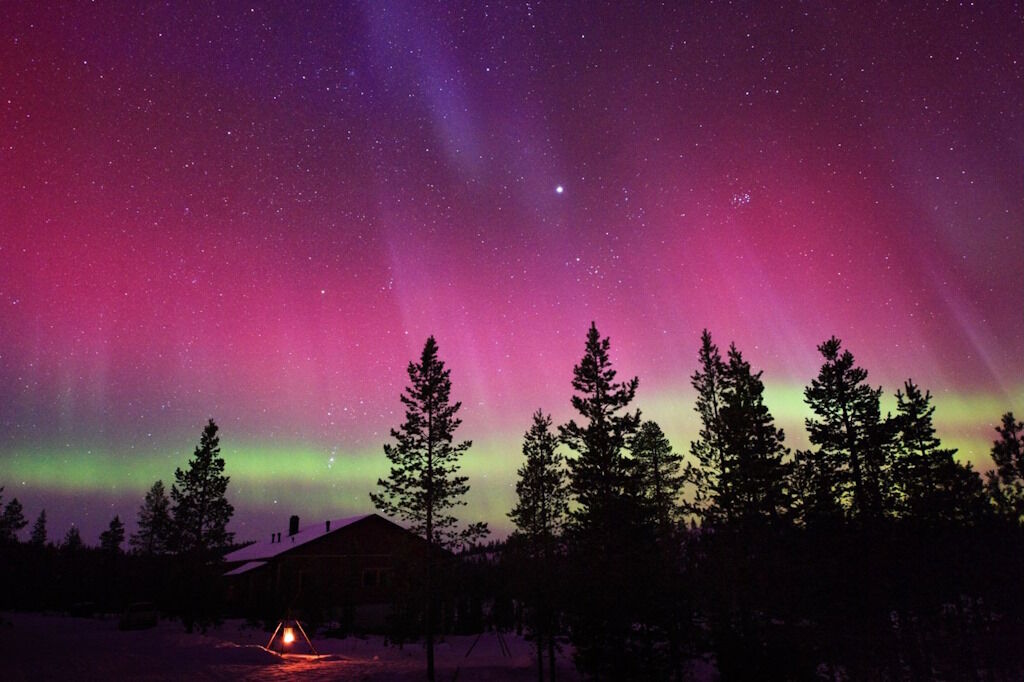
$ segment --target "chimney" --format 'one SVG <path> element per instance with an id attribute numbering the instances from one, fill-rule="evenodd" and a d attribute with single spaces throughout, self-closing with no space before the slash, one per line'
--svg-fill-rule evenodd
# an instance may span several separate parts
<path id="1" fill-rule="evenodd" d="M 271 535 L 271 541 L 272 545 L 274 543 L 274 539 L 275 535 L 273 532 Z"/>
<path id="2" fill-rule="evenodd" d="M 292 536 L 299 532 L 299 515 L 291 515 L 289 522 L 289 528 L 288 535 Z"/>
<path id="3" fill-rule="evenodd" d="M 329 533 L 330 531 L 330 527 L 331 523 L 328 519 L 325 523 L 325 533 Z"/>

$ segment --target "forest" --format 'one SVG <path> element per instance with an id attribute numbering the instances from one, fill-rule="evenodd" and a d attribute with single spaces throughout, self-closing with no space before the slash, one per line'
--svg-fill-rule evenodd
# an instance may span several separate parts
<path id="1" fill-rule="evenodd" d="M 410 584 L 412 616 L 392 622 L 394 639 L 421 638 L 426 646 L 428 679 L 433 679 L 433 642 L 447 633 L 488 627 L 523 632 L 535 643 L 537 679 L 555 679 L 555 652 L 569 648 L 580 674 L 600 680 L 682 680 L 695 659 L 711 662 L 722 679 L 1020 679 L 1024 663 L 1024 426 L 1010 411 L 1001 416 L 991 449 L 992 467 L 982 475 L 943 445 L 934 428 L 932 393 L 909 378 L 895 394 L 895 413 L 882 413 L 882 391 L 835 336 L 820 344 L 821 368 L 806 388 L 808 450 L 791 450 L 765 402 L 762 376 L 733 344 L 723 351 L 705 330 L 700 340 L 692 381 L 701 428 L 684 452 L 635 407 L 639 378 L 620 379 L 613 364 L 611 343 L 592 323 L 570 387 L 575 417 L 562 425 L 538 409 L 525 429 L 509 538 L 487 541 L 487 525 L 459 517 L 470 482 L 459 468 L 472 443 L 457 440 L 461 403 L 451 401 L 451 378 L 432 336 L 408 368 L 409 384 L 401 396 L 405 417 L 383 447 L 390 471 L 369 494 L 373 507 L 423 538 L 430 548 Z M 17 499 L 7 501 L 0 516 L 0 580 L 24 589 L 2 591 L 0 609 L 118 609 L 145 598 L 192 631 L 226 617 L 222 556 L 239 546 L 227 528 L 233 514 L 215 421 L 209 420 L 187 468 L 176 470 L 169 493 L 159 480 L 146 493 L 130 538 L 120 517 L 113 518 L 98 547 L 86 547 L 73 527 L 59 543 L 48 542 L 44 510 L 21 541 L 28 522 Z"/>

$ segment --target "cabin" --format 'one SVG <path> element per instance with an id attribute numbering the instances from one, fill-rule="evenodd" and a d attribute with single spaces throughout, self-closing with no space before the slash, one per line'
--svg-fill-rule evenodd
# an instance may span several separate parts
<path id="1" fill-rule="evenodd" d="M 411 568 L 420 565 L 426 553 L 426 543 L 422 538 L 377 514 L 372 513 L 317 523 L 300 527 L 298 515 L 291 517 L 287 534 L 273 532 L 269 538 L 225 555 L 228 605 L 238 613 L 251 617 L 272 619 L 288 616 L 323 622 L 337 621 L 345 629 L 370 630 L 382 628 L 397 605 L 408 592 Z"/>

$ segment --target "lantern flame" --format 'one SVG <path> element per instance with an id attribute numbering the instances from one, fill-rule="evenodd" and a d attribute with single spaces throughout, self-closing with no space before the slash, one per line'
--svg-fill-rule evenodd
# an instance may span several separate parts
<path id="1" fill-rule="evenodd" d="M 289 627 L 285 627 L 283 630 L 283 643 L 287 645 L 292 644 L 295 640 L 295 636 L 293 628 Z"/>

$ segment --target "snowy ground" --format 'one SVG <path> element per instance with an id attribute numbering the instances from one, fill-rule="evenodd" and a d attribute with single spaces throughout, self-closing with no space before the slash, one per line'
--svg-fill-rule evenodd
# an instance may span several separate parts
<path id="1" fill-rule="evenodd" d="M 247 627 L 240 621 L 230 621 L 204 635 L 185 633 L 180 623 L 167 621 L 150 630 L 122 632 L 117 629 L 117 617 L 87 619 L 41 614 L 0 613 L 0 680 L 11 682 L 46 680 L 281 680 L 424 680 L 425 660 L 422 645 L 412 644 L 401 648 L 385 646 L 381 637 L 312 640 L 321 656 L 318 660 L 283 658 L 263 650 L 270 634 Z M 507 653 L 495 633 L 486 633 L 477 640 L 476 636 L 447 637 L 436 647 L 437 680 L 536 680 L 534 650 L 529 642 L 510 634 L 503 637 Z M 559 679 L 567 682 L 579 679 L 565 652 L 559 656 Z"/>

